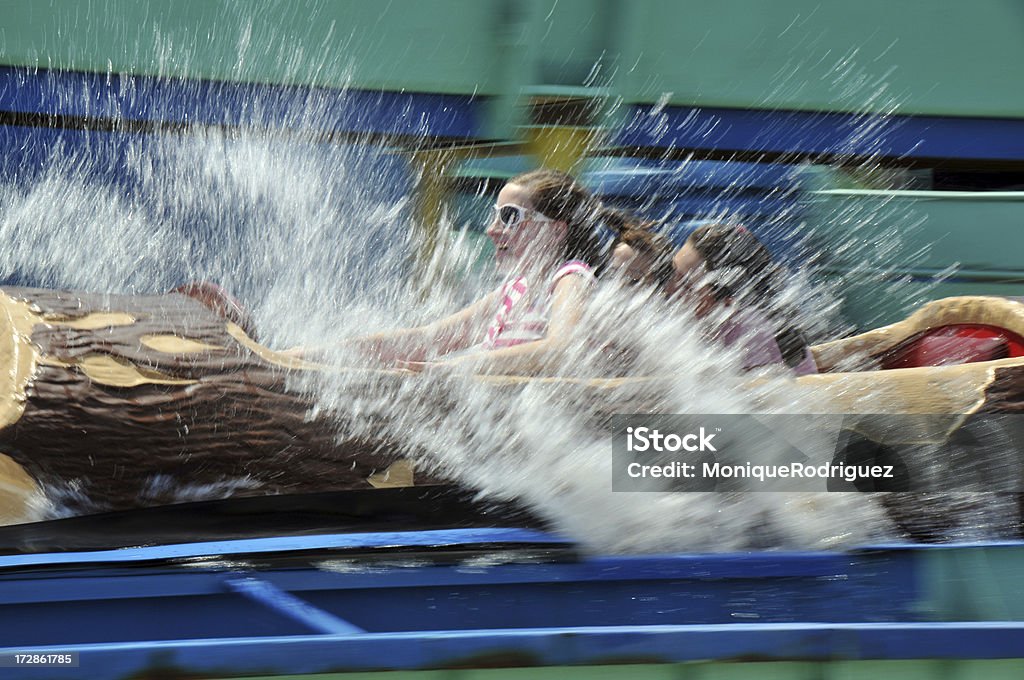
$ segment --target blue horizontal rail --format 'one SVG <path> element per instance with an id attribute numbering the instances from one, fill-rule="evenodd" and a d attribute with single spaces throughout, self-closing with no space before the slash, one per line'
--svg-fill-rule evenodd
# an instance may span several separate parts
<path id="1" fill-rule="evenodd" d="M 448 94 L 397 92 L 199 80 L 169 79 L 146 76 L 0 67 L 0 112 L 40 116 L 62 116 L 97 121 L 140 122 L 177 125 L 214 125 L 298 128 L 327 133 L 369 133 L 423 137 L 470 138 L 480 134 L 483 98 Z"/>
<path id="2" fill-rule="evenodd" d="M 422 92 L 395 92 L 269 84 L 157 78 L 150 76 L 0 67 L 0 113 L 47 117 L 58 116 L 102 122 L 112 121 L 178 125 L 212 125 L 299 128 L 326 133 L 359 133 L 468 140 L 484 139 L 486 97 Z M 613 141 L 613 146 L 781 154 L 913 158 L 940 158 L 1024 162 L 1024 119 L 1007 119 L 861 114 L 826 112 L 653 106 L 634 104 Z"/>
<path id="3" fill-rule="evenodd" d="M 939 158 L 1002 161 L 1024 161 L 1024 119 L 967 118 L 862 114 L 825 112 L 680 107 L 657 107 L 650 105 L 635 105 L 626 117 L 627 122 L 614 141 L 618 147 L 727 151 L 754 153 L 828 155 L 856 157 Z"/>
<path id="4" fill-rule="evenodd" d="M 703 660 L 815 661 L 945 659 L 1018 659 L 1024 657 L 1024 623 L 758 624 L 589 627 L 539 629 L 306 636 L 102 644 L 0 650 L 0 656 L 15 653 L 79 653 L 80 668 L 25 670 L 21 677 L 78 678 L 84 673 L 94 680 L 144 676 L 158 665 L 161 670 L 215 677 L 253 675 L 516 666 L 554 666 L 635 663 L 659 664 Z"/>
<path id="5" fill-rule="evenodd" d="M 62 565 L 110 564 L 179 559 L 200 556 L 274 553 L 297 551 L 360 549 L 377 549 L 393 547 L 438 547 L 489 544 L 539 544 L 566 545 L 566 539 L 543 532 L 523 529 L 487 528 L 396 532 L 384 532 L 277 537 L 254 539 L 204 542 L 97 551 L 14 555 L 0 556 L 0 571 L 5 569 Z"/>
<path id="6" fill-rule="evenodd" d="M 740 554 L 614 557 L 589 558 L 578 562 L 523 564 L 497 564 L 492 568 L 452 566 L 448 567 L 423 566 L 353 569 L 340 573 L 295 569 L 274 572 L 272 579 L 278 586 L 289 590 L 324 589 L 402 588 L 426 586 L 463 586 L 485 584 L 514 584 L 640 581 L 676 581 L 686 579 L 779 579 L 829 577 L 848 573 L 866 559 L 838 553 Z M 162 569 L 118 568 L 119 562 L 104 562 L 96 564 L 61 563 L 75 568 L 60 579 L 43 572 L 46 588 L 29 588 L 35 574 L 10 571 L 0 576 L 0 604 L 89 600 L 118 597 L 149 597 L 217 593 L 220 588 L 219 565 L 232 556 L 228 553 L 215 553 L 212 558 L 197 553 L 183 558 L 188 561 L 189 571 L 171 573 Z M 214 561 L 207 568 L 201 560 L 205 557 Z M 49 563 L 39 560 L 32 566 L 43 566 Z M 260 554 L 249 550 L 241 554 Z"/>

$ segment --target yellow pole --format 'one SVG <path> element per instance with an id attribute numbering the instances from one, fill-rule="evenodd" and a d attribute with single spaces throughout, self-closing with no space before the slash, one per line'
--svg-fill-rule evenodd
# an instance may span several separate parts
<path id="1" fill-rule="evenodd" d="M 424 295 L 428 291 L 433 273 L 431 267 L 439 249 L 443 244 L 443 222 L 451 201 L 450 172 L 462 161 L 475 153 L 471 147 L 458 148 L 428 149 L 415 150 L 411 155 L 411 160 L 418 173 L 419 178 L 414 198 L 416 222 L 420 230 L 419 249 L 416 258 L 420 280 L 424 282 Z"/>
<path id="2" fill-rule="evenodd" d="M 599 131 L 594 127 L 563 125 L 533 125 L 525 127 L 526 146 L 528 151 L 537 161 L 539 166 L 574 173 L 598 139 Z"/>
<path id="3" fill-rule="evenodd" d="M 453 160 L 451 151 L 446 149 L 428 149 L 415 151 L 411 156 L 418 173 L 418 183 L 415 197 L 417 221 L 423 230 L 420 255 L 421 261 L 428 261 L 436 249 L 440 232 L 440 226 L 448 201 L 446 181 L 446 173 Z"/>

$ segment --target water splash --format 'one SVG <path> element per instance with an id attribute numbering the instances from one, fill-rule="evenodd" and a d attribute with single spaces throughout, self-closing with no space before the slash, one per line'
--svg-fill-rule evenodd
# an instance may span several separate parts
<path id="1" fill-rule="evenodd" d="M 508 383 L 459 375 L 433 374 L 407 379 L 326 376 L 315 386 L 323 408 L 337 414 L 345 435 L 391 441 L 417 463 L 418 471 L 454 479 L 480 491 L 483 498 L 519 500 L 588 549 L 601 552 L 654 552 L 670 550 L 725 550 L 756 547 L 834 547 L 884 536 L 889 528 L 883 512 L 867 495 L 756 493 L 611 493 L 612 467 L 608 415 L 635 412 L 692 413 L 810 412 L 820 407 L 820 396 L 806 393 L 788 381 L 768 381 L 766 388 L 750 388 L 751 375 L 740 373 L 737 353 L 713 349 L 702 336 L 695 320 L 657 297 L 647 298 L 610 284 L 597 290 L 587 317 L 598 343 L 580 341 L 556 367 L 564 380 Z M 620 353 L 609 356 L 608 347 L 629 347 L 633 374 L 665 376 L 669 379 L 616 382 L 613 390 L 594 385 L 586 376 L 607 375 L 621 359 Z M 336 360 L 350 363 L 354 358 L 340 350 Z"/>
<path id="2" fill-rule="evenodd" d="M 284 122 L 277 101 L 247 100 L 243 126 L 211 126 L 127 136 L 68 133 L 38 142 L 50 149 L 39 171 L 26 171 L 0 188 L 0 271 L 5 278 L 44 286 L 133 293 L 159 292 L 195 278 L 218 281 L 237 294 L 255 317 L 262 341 L 272 346 L 317 345 L 376 329 L 414 324 L 453 311 L 495 282 L 461 275 L 480 254 L 462 231 L 419 266 L 433 284 L 427 296 L 414 264 L 419 245 L 413 207 L 416 179 L 401 151 L 360 143 L 338 144 L 322 139 L 332 115 L 328 102 L 312 90 L 297 95 Z M 424 471 L 459 480 L 489 498 L 517 498 L 561 530 L 594 551 L 730 550 L 757 547 L 829 548 L 881 537 L 891 530 L 880 506 L 864 495 L 610 493 L 610 446 L 600 421 L 607 413 L 645 407 L 669 413 L 813 412 L 815 396 L 778 381 L 772 389 L 750 389 L 735 354 L 709 346 L 690 317 L 612 286 L 602 286 L 591 303 L 591 328 L 599 343 L 574 346 L 559 371 L 572 379 L 605 374 L 611 368 L 606 346 L 629 347 L 635 375 L 673 376 L 667 381 L 624 383 L 604 394 L 580 380 L 499 385 L 458 375 L 430 375 L 408 380 L 336 372 L 303 386 L 317 395 L 319 409 L 336 414 L 341 435 L 368 434 L 395 441 Z M 860 257 L 880 271 L 903 256 L 899 233 L 882 240 L 861 236 L 878 214 L 845 213 L 825 217 L 848 233 L 835 252 L 853 261 Z M 834 330 L 839 286 L 822 287 L 814 272 L 822 263 L 810 257 L 798 270 L 785 294 L 805 307 L 808 329 L 823 334 Z M 655 215 L 669 223 L 744 220 L 728 203 L 750 190 L 751 176 L 740 173 L 697 213 Z M 153 493 L 191 499 L 220 496 L 248 486 L 244 479 L 200 489 L 154 479 Z M 190 50 L 157 33 L 161 46 L 157 74 L 187 73 Z M 793 207 L 766 219 L 765 234 L 794 227 L 804 249 L 816 244 Z M 244 80 L 255 41 L 251 24 L 239 37 L 237 77 Z M 874 117 L 850 132 L 859 157 L 867 139 L 886 133 Z M 687 122 L 700 136 L 712 137 L 719 121 L 698 111 Z M 49 515 L 60 515 L 64 493 L 84 507 L 73 486 L 50 490 Z M 836 83 L 854 97 L 871 81 L 848 84 L 849 62 L 836 65 Z M 281 53 L 289 69 L 323 69 L 326 65 Z M 56 100 L 93 102 L 93 93 L 60 91 Z M 341 364 L 359 361 L 340 347 L 333 358 Z M 661 111 L 653 112 L 662 135 L 672 133 Z M 684 175 L 695 167 L 682 161 L 674 171 Z"/>

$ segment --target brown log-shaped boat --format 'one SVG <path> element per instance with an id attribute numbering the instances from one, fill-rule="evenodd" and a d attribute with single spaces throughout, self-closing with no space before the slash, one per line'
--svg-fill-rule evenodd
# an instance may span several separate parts
<path id="1" fill-rule="evenodd" d="M 325 367 L 291 358 L 257 344 L 221 305 L 188 291 L 152 296 L 101 295 L 10 287 L 0 293 L 0 363 L 4 368 L 0 393 L 0 523 L 26 519 L 30 500 L 42 485 L 73 484 L 102 508 L 119 509 L 138 506 L 141 491 L 159 475 L 212 483 L 227 478 L 250 478 L 259 485 L 259 494 L 328 491 L 414 484 L 411 467 L 383 442 L 341 436 L 329 413 L 310 418 L 313 397 L 292 386 L 295 373 L 322 371 Z M 958 417 L 957 424 L 985 414 L 1024 411 L 1024 303 L 1000 297 L 961 297 L 931 302 L 902 322 L 812 348 L 822 374 L 799 378 L 797 383 L 823 391 L 833 412 L 856 414 L 944 414 Z M 616 397 L 632 379 L 595 379 L 586 384 L 603 395 L 608 412 L 637 412 Z M 479 379 L 499 386 L 520 384 L 530 378 L 493 376 Z M 395 380 L 411 379 L 395 372 L 380 372 Z M 147 504 L 161 501 L 149 492 Z"/>

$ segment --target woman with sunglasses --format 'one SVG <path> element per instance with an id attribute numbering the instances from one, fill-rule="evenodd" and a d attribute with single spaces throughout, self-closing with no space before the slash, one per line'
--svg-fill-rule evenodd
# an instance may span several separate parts
<path id="1" fill-rule="evenodd" d="M 421 327 L 385 332 L 354 341 L 363 351 L 383 361 L 413 371 L 470 367 L 478 373 L 531 374 L 543 371 L 568 346 L 580 326 L 584 308 L 597 273 L 603 268 L 605 252 L 597 232 L 604 209 L 596 198 L 569 174 L 542 168 L 513 178 L 501 189 L 494 207 L 494 215 L 486 233 L 494 244 L 497 268 L 505 280 L 500 287 L 454 315 Z"/>

